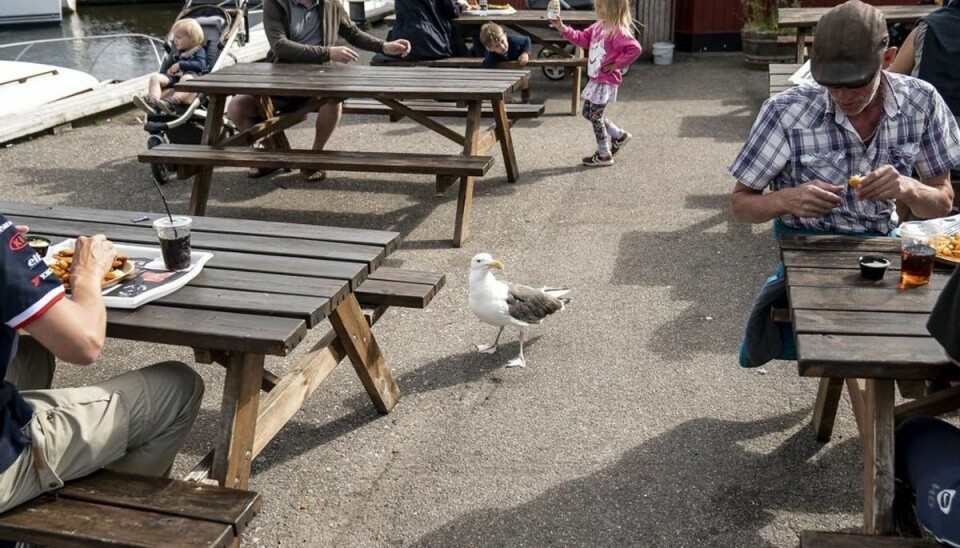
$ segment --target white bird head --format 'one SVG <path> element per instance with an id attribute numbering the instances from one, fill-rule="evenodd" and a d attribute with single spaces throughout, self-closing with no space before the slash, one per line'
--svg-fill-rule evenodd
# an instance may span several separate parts
<path id="1" fill-rule="evenodd" d="M 486 253 L 479 253 L 472 258 L 471 265 L 471 270 L 475 272 L 480 271 L 487 272 L 491 269 L 503 270 L 504 266 L 500 261 L 494 260 L 490 254 Z"/>

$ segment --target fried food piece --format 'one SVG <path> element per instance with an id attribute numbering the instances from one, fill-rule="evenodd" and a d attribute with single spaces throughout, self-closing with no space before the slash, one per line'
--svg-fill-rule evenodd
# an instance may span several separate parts
<path id="1" fill-rule="evenodd" d="M 931 247 L 935 249 L 938 256 L 953 260 L 960 259 L 960 232 L 952 235 L 942 234 L 935 237 L 929 242 Z"/>
<path id="2" fill-rule="evenodd" d="M 68 290 L 70 287 L 70 279 L 75 249 L 66 248 L 59 251 L 52 256 L 49 265 L 54 274 L 63 284 Z M 123 276 L 124 274 L 123 268 L 129 259 L 126 254 L 119 253 L 112 262 L 111 269 L 104 277 L 101 283 L 107 283 Z"/>
<path id="3" fill-rule="evenodd" d="M 859 186 L 863 179 L 863 176 L 862 176 L 858 174 L 850 177 L 848 182 L 850 186 L 855 189 Z"/>

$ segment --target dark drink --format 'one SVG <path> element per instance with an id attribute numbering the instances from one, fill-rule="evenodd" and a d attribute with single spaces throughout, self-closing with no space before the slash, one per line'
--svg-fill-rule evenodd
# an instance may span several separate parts
<path id="1" fill-rule="evenodd" d="M 932 247 L 922 244 L 912 244 L 902 248 L 901 253 L 901 287 L 907 287 L 926 285 L 930 280 L 934 265 L 936 252 Z"/>
<path id="2" fill-rule="evenodd" d="M 183 270 L 189 268 L 191 263 L 191 254 L 190 233 L 193 219 L 185 216 L 176 216 L 174 217 L 162 217 L 154 221 L 154 227 L 157 232 L 165 267 L 169 270 Z"/>
<path id="3" fill-rule="evenodd" d="M 191 264 L 191 252 L 190 235 L 188 234 L 176 239 L 160 239 L 160 245 L 165 267 L 169 270 L 183 270 L 189 268 Z"/>

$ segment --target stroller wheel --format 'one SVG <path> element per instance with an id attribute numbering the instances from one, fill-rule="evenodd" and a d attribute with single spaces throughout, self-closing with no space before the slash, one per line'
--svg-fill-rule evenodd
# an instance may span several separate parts
<path id="1" fill-rule="evenodd" d="M 153 177 L 157 183 L 163 185 L 169 183 L 171 168 L 166 164 L 162 164 L 154 163 L 150 165 L 151 171 Z M 158 135 L 150 135 L 147 141 L 147 146 L 149 150 L 165 142 L 162 136 Z"/>
<path id="2" fill-rule="evenodd" d="M 563 79 L 566 73 L 565 68 L 557 66 L 545 66 L 541 67 L 544 74 L 547 78 L 554 81 Z M 559 54 L 553 50 L 548 48 L 542 48 L 538 55 L 538 58 L 546 58 L 559 56 Z"/>

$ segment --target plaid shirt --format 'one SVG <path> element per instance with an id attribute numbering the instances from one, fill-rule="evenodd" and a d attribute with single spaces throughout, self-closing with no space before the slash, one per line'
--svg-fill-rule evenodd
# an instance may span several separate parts
<path id="1" fill-rule="evenodd" d="M 796 87 L 776 95 L 764 103 L 745 144 L 730 167 L 730 172 L 738 181 L 758 191 L 770 186 L 773 191 L 794 187 L 816 179 L 844 187 L 843 202 L 829 214 L 816 218 L 801 218 L 788 214 L 780 218 L 787 226 L 853 234 L 868 232 L 887 233 L 898 225 L 894 200 L 870 201 L 856 199 L 855 191 L 846 183 L 851 175 L 868 173 L 884 165 L 892 165 L 901 175 L 912 176 L 915 169 L 922 180 L 943 174 L 960 165 L 960 130 L 943 100 L 928 83 L 911 77 L 883 72 L 883 111 L 876 134 L 869 145 L 865 145 L 847 117 L 837 109 L 826 88 L 816 85 Z"/>

